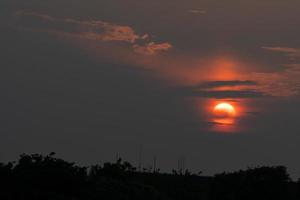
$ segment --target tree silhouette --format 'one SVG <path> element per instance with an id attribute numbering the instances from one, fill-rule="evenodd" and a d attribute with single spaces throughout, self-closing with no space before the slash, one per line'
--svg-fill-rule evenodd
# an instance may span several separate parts
<path id="1" fill-rule="evenodd" d="M 290 181 L 289 175 L 287 173 L 285 167 L 280 166 L 278 167 L 263 167 L 251 169 L 246 170 L 232 173 L 225 173 L 217 175 L 215 177 L 212 189 L 211 197 L 216 200 L 221 198 L 225 200 L 229 200 L 241 199 L 245 200 L 258 199 L 289 199 L 288 190 L 288 184 Z"/>
<path id="2" fill-rule="evenodd" d="M 158 171 L 147 170 L 144 172 L 137 171 L 135 167 L 128 162 L 119 159 L 114 163 L 107 162 L 102 165 L 94 165 L 88 168 L 77 166 L 75 163 L 66 161 L 55 157 L 55 153 L 51 153 L 45 156 L 38 154 L 29 155 L 25 154 L 21 155 L 18 161 L 6 164 L 0 163 L 0 199 L 7 200 L 94 200 L 102 199 L 115 200 L 172 200 L 247 200 L 260 199 L 267 200 L 271 199 L 288 200 L 298 200 L 300 196 L 300 181 L 294 182 L 290 179 L 285 167 L 280 166 L 276 167 L 261 167 L 230 173 L 226 173 L 218 174 L 213 177 L 206 177 L 195 174 L 185 169 L 185 172 L 173 170 L 173 174 L 161 173 Z"/>

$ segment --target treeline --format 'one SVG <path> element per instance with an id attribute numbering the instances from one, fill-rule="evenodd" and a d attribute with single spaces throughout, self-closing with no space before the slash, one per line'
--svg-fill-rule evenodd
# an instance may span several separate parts
<path id="1" fill-rule="evenodd" d="M 0 164 L 0 200 L 7 200 L 97 200 L 103 199 L 108 200 L 201 200 L 255 200 L 260 199 L 267 200 L 272 199 L 293 200 L 300 199 L 300 182 L 293 182 L 290 178 L 285 167 L 280 166 L 276 167 L 260 167 L 232 173 L 226 173 L 220 174 L 210 177 L 205 177 L 195 174 L 178 172 L 174 170 L 172 174 L 159 173 L 158 171 L 148 171 L 138 172 L 135 167 L 128 162 L 124 162 L 120 159 L 114 163 L 106 163 L 89 167 L 82 167 L 70 162 L 55 157 L 54 152 L 46 156 L 37 154 L 31 155 L 22 154 L 18 161 L 5 164 Z"/>

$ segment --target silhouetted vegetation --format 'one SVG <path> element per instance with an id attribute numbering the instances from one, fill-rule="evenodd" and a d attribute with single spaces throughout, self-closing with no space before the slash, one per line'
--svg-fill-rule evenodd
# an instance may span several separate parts
<path id="1" fill-rule="evenodd" d="M 300 199 L 300 181 L 296 182 L 292 181 L 287 173 L 286 168 L 281 166 L 275 167 L 260 167 L 232 173 L 226 173 L 218 174 L 212 177 L 205 177 L 198 174 L 193 174 L 187 170 L 183 172 L 174 170 L 172 174 L 160 173 L 156 170 L 146 170 L 139 173 L 135 167 L 128 162 L 125 162 L 120 159 L 113 163 L 106 163 L 89 167 L 80 167 L 71 162 L 60 159 L 54 157 L 54 153 L 44 156 L 38 154 L 30 155 L 23 154 L 17 162 L 4 164 L 0 164 L 0 200 L 7 200 L 13 199 L 22 200 L 94 200 L 98 199 L 113 200 L 173 200 L 211 200 L 253 200 L 262 199 L 267 200 L 272 199 L 293 200 Z"/>

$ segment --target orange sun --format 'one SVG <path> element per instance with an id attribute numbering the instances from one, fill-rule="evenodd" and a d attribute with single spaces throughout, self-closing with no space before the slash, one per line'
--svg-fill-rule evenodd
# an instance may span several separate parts
<path id="1" fill-rule="evenodd" d="M 221 103 L 217 104 L 214 108 L 214 114 L 218 117 L 226 118 L 227 117 L 234 117 L 236 115 L 236 111 L 234 107 L 231 104 L 223 102 L 224 103 Z"/>

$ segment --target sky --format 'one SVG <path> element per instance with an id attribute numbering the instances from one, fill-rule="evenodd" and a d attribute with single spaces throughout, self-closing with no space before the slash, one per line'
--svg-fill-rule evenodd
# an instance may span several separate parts
<path id="1" fill-rule="evenodd" d="M 152 0 L 43 0 L 0 0 L 0 86 L 1 90 L 0 107 L 0 160 L 5 161 L 14 160 L 22 153 L 47 153 L 55 151 L 58 156 L 84 164 L 91 164 L 114 160 L 117 154 L 137 165 L 141 152 L 143 167 L 151 166 L 153 157 L 157 157 L 157 164 L 164 172 L 176 168 L 179 159 L 185 158 L 187 167 L 192 171 L 203 171 L 205 175 L 264 165 L 286 165 L 293 177 L 300 177 L 300 161 L 296 154 L 300 149 L 299 105 L 300 101 L 300 21 L 298 0 L 242 0 L 228 0 L 224 1 L 210 0 Z M 231 104 L 236 112 L 235 116 L 227 116 L 225 121 L 215 115 L 214 106 L 223 102 Z"/>

